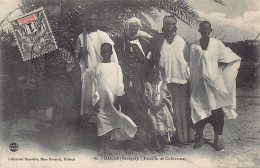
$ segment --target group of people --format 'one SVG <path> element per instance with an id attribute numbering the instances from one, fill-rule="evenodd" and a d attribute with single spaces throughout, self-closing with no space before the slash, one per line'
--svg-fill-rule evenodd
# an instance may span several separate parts
<path id="1" fill-rule="evenodd" d="M 236 118 L 236 78 L 241 59 L 222 43 L 218 40 L 209 37 L 212 30 L 210 22 L 204 21 L 200 23 L 199 28 L 201 39 L 195 42 L 189 47 L 183 38 L 177 35 L 176 19 L 172 16 L 164 16 L 162 32 L 154 37 L 142 30 L 142 23 L 138 18 L 134 17 L 126 21 L 124 25 L 126 38 L 124 40 L 123 56 L 118 58 L 113 42 L 107 33 L 98 29 L 98 21 L 97 14 L 92 14 L 87 22 L 87 29 L 80 34 L 77 42 L 76 57 L 63 49 L 56 51 L 61 56 L 58 60 L 64 63 L 51 66 L 55 68 L 55 74 L 47 77 L 55 76 L 52 81 L 58 81 L 57 76 L 66 77 L 71 84 L 69 88 L 64 84 L 62 89 L 51 89 L 64 100 L 61 100 L 54 96 L 54 105 L 61 113 L 54 111 L 54 119 L 59 114 L 66 116 L 68 120 L 75 118 L 78 123 L 80 115 L 97 116 L 97 133 L 101 140 L 101 149 L 98 154 L 105 155 L 110 155 L 109 146 L 110 140 L 126 141 L 125 152 L 130 153 L 134 150 L 141 150 L 145 152 L 165 152 L 169 144 L 181 146 L 195 141 L 194 149 L 200 148 L 204 143 L 203 130 L 207 122 L 213 126 L 214 134 L 214 148 L 218 151 L 225 150 L 222 135 L 224 124 L 224 113 L 229 118 Z M 71 105 L 65 102 L 74 98 L 75 104 Z M 50 64 L 55 64 L 54 57 L 50 57 Z M 69 95 L 69 89 L 74 89 L 74 95 Z M 194 135 L 193 128 L 197 131 Z M 62 68 L 65 73 L 61 72 Z M 74 108 L 73 112 L 69 111 Z"/>

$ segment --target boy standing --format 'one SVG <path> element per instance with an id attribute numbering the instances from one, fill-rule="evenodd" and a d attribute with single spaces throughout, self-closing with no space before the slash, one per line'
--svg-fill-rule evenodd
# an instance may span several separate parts
<path id="1" fill-rule="evenodd" d="M 88 17 L 86 25 L 87 30 L 80 34 L 77 41 L 77 48 L 76 53 L 78 56 L 82 72 L 81 76 L 82 82 L 82 87 L 81 110 L 81 115 L 85 115 L 90 116 L 94 113 L 94 110 L 92 105 L 94 88 L 93 84 L 92 73 L 93 67 L 97 65 L 98 63 L 102 62 L 102 57 L 100 48 L 102 43 L 109 43 L 112 45 L 112 49 L 113 53 L 111 57 L 111 62 L 118 63 L 118 60 L 117 55 L 114 48 L 114 43 L 107 33 L 102 31 L 98 29 L 98 17 L 97 13 L 93 13 Z"/>
<path id="2" fill-rule="evenodd" d="M 124 95 L 124 88 L 122 71 L 120 66 L 116 63 L 111 62 L 111 56 L 113 53 L 112 49 L 112 45 L 108 43 L 103 43 L 101 46 L 101 54 L 103 58 L 103 62 L 96 65 L 94 69 L 95 71 L 95 76 L 94 80 L 96 83 L 95 99 L 94 102 L 95 106 L 98 111 L 97 117 L 98 119 L 97 123 L 98 127 L 98 136 L 101 136 L 101 140 L 102 148 L 99 153 L 101 155 L 110 155 L 109 146 L 110 139 L 121 140 L 128 140 L 133 138 L 137 130 L 137 127 L 133 121 L 127 116 L 116 109 L 114 105 L 116 103 L 120 100 L 120 97 Z"/>

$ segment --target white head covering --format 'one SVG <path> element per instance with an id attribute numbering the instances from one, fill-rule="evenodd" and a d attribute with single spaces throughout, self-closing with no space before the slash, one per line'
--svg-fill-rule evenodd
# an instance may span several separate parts
<path id="1" fill-rule="evenodd" d="M 124 27 L 126 34 L 128 37 L 130 34 L 129 27 L 131 23 L 137 23 L 139 27 L 139 29 L 136 35 L 134 36 L 139 36 L 139 33 L 142 28 L 142 25 L 141 20 L 135 17 L 133 17 L 129 19 L 125 22 Z"/>
<path id="2" fill-rule="evenodd" d="M 131 18 L 125 22 L 124 27 L 127 37 L 128 36 L 130 35 L 129 28 L 130 24 L 133 23 L 137 23 L 139 25 L 139 29 L 136 35 L 134 36 L 137 37 L 142 36 L 146 38 L 151 38 L 153 37 L 149 34 L 143 31 L 140 30 L 143 28 L 141 20 L 135 17 L 133 17 Z"/>

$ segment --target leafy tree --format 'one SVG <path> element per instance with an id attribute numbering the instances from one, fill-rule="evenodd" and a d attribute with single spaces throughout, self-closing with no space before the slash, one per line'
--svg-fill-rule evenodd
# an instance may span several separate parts
<path id="1" fill-rule="evenodd" d="M 164 11 L 178 18 L 184 22 L 188 25 L 197 24 L 199 17 L 195 10 L 184 0 L 20 0 L 19 5 L 19 9 L 21 9 L 23 13 L 29 12 L 42 6 L 44 8 L 52 28 L 55 33 L 59 32 L 70 39 L 75 40 L 76 36 L 80 33 L 86 18 L 88 16 L 93 12 L 97 12 L 100 16 L 101 29 L 109 32 L 112 37 L 121 37 L 123 30 L 123 22 L 133 16 L 136 16 L 142 19 L 146 26 L 146 30 L 149 31 L 150 24 L 149 23 L 146 16 L 148 16 L 156 20 L 158 11 Z M 224 3 L 220 0 L 210 0 L 216 2 L 220 4 Z M 0 29 L 2 24 L 1 22 Z"/>

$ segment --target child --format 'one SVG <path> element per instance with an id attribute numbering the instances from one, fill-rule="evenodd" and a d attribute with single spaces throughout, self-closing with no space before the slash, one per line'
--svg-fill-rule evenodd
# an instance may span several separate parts
<path id="1" fill-rule="evenodd" d="M 96 84 L 96 90 L 94 98 L 97 98 L 93 102 L 95 105 L 95 107 L 98 111 L 97 118 L 98 134 L 101 138 L 101 142 L 102 146 L 101 150 L 99 151 L 99 155 L 111 155 L 109 148 L 110 139 L 121 140 L 129 140 L 133 138 L 137 130 L 137 127 L 133 121 L 127 116 L 119 111 L 115 108 L 114 104 L 120 100 L 120 96 L 124 96 L 124 88 L 122 71 L 120 66 L 116 63 L 111 62 L 112 49 L 112 45 L 108 43 L 101 44 L 101 54 L 103 58 L 103 62 L 97 64 L 94 69 L 95 73 L 95 78 L 94 80 Z"/>
<path id="2" fill-rule="evenodd" d="M 174 133 L 175 129 L 176 130 L 174 126 L 172 117 L 173 113 L 171 98 L 170 93 L 169 93 L 166 85 L 161 78 L 160 75 L 159 67 L 155 65 L 154 65 L 151 71 L 148 75 L 148 82 L 145 83 L 145 91 L 144 100 L 147 106 L 148 110 L 148 114 L 151 119 L 155 129 L 156 133 L 157 144 L 158 146 L 159 152 L 164 152 L 167 150 L 166 145 L 169 143 L 170 139 Z"/>

